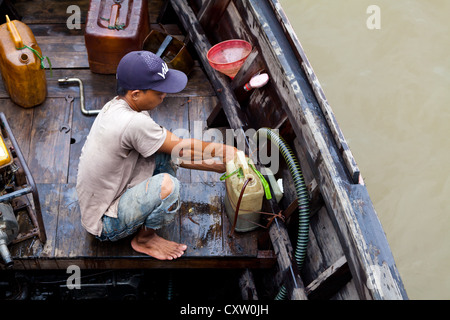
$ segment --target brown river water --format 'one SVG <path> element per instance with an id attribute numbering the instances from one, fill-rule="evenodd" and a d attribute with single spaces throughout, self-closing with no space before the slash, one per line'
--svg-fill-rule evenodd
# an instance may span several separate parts
<path id="1" fill-rule="evenodd" d="M 374 0 L 370 1 L 362 0 L 280 0 L 283 7 L 317 75 L 360 169 L 389 242 L 398 268 L 410 299 L 450 299 L 450 276 L 446 275 L 450 268 L 450 64 L 450 1 L 446 0 Z"/>

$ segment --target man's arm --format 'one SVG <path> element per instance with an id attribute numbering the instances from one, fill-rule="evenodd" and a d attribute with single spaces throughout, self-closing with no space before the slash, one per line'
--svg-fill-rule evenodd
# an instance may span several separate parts
<path id="1" fill-rule="evenodd" d="M 180 166 L 185 168 L 209 171 L 213 171 L 222 173 L 226 171 L 226 162 L 232 160 L 237 150 L 235 147 L 213 142 L 207 142 L 196 139 L 183 139 L 178 137 L 168 130 L 166 139 L 158 151 L 171 154 L 172 159 L 180 159 Z"/>

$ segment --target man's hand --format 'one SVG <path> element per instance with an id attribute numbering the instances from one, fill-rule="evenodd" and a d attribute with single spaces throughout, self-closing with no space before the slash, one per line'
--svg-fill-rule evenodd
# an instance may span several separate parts
<path id="1" fill-rule="evenodd" d="M 167 131 L 166 139 L 160 148 L 159 151 L 171 154 L 173 159 L 180 159 L 179 163 L 181 167 L 200 170 L 211 171 L 222 173 L 226 171 L 226 163 L 234 159 L 234 155 L 238 151 L 235 147 L 223 144 L 212 142 L 206 142 L 195 139 L 181 139 L 169 131 Z"/>

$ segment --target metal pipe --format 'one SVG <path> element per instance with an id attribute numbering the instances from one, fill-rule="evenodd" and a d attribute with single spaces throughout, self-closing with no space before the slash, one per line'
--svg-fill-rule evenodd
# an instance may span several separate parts
<path id="1" fill-rule="evenodd" d="M 9 201 L 15 198 L 32 192 L 33 190 L 33 188 L 29 186 L 28 187 L 21 189 L 8 193 L 4 194 L 5 195 L 0 196 L 0 202 L 4 202 Z"/>
<path id="2" fill-rule="evenodd" d="M 13 267 L 14 263 L 14 262 L 9 251 L 7 247 L 7 243 L 6 242 L 3 238 L 2 232 L 0 229 L 0 256 L 2 257 L 6 268 L 9 269 Z"/>
<path id="3" fill-rule="evenodd" d="M 101 110 L 86 110 L 85 108 L 84 93 L 84 88 L 81 79 L 77 78 L 73 78 L 65 77 L 67 78 L 58 79 L 59 86 L 60 85 L 62 85 L 72 83 L 77 83 L 79 84 L 80 96 L 80 102 L 81 110 L 82 114 L 89 116 L 91 115 L 95 115 L 99 114 Z"/>
<path id="4" fill-rule="evenodd" d="M 19 227 L 11 205 L 4 203 L 0 203 L 0 257 L 3 258 L 6 267 L 10 269 L 13 265 L 13 260 L 9 251 L 7 247 L 17 236 Z"/>
<path id="5" fill-rule="evenodd" d="M 42 243 L 45 243 L 47 238 L 44 224 L 43 220 L 38 191 L 33 177 L 20 148 L 7 121 L 5 114 L 2 112 L 0 112 L 0 121 L 2 122 L 15 151 L 21 165 L 25 173 L 28 183 L 28 187 L 24 188 L 27 190 L 31 189 L 35 210 L 36 221 L 39 229 L 39 238 Z M 3 195 L 2 199 L 8 198 L 8 195 Z"/>

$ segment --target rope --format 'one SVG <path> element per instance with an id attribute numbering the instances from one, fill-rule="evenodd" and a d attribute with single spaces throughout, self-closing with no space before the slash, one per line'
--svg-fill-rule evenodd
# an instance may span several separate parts
<path id="1" fill-rule="evenodd" d="M 113 26 L 109 26 L 109 24 L 107 28 L 112 30 L 116 29 L 114 30 L 124 30 L 125 24 L 116 24 Z M 100 19 L 108 22 L 111 20 L 108 18 L 99 17 L 101 18 Z"/>
<path id="2" fill-rule="evenodd" d="M 240 178 L 244 177 L 243 173 L 242 168 L 239 168 L 227 175 L 227 173 L 225 173 L 220 177 L 220 181 L 222 181 L 228 178 L 237 173 Z"/>
<path id="3" fill-rule="evenodd" d="M 41 69 L 45 69 L 44 61 L 46 58 L 49 65 L 50 73 L 50 77 L 52 77 L 52 67 L 51 62 L 48 56 L 41 56 L 37 50 L 29 46 L 25 45 L 21 48 L 18 48 L 18 50 L 26 49 L 26 48 L 30 50 L 39 58 L 40 62 Z"/>

